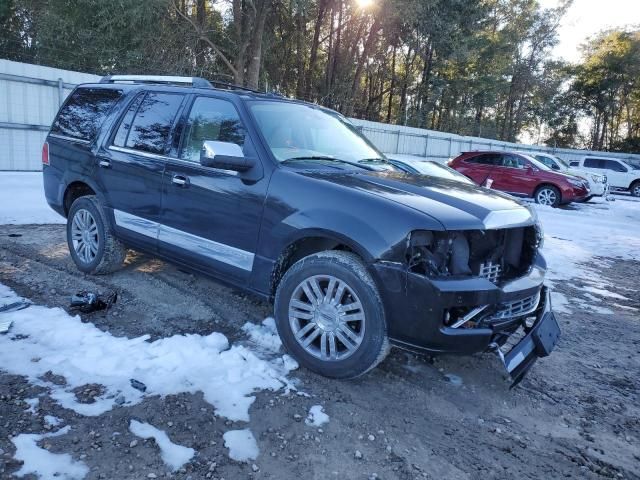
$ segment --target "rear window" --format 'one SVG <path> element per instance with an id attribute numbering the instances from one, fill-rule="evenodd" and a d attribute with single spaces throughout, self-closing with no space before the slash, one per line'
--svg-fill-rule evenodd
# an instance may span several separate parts
<path id="1" fill-rule="evenodd" d="M 183 94 L 148 92 L 141 101 L 137 99 L 133 102 L 118 128 L 114 141 L 114 145 L 155 154 L 164 154 L 174 121 L 180 106 L 184 98 Z"/>
<path id="2" fill-rule="evenodd" d="M 501 155 L 497 154 L 483 154 L 468 158 L 464 161 L 468 163 L 473 163 L 485 165 L 495 165 L 500 164 L 501 160 Z"/>
<path id="3" fill-rule="evenodd" d="M 116 104 L 122 95 L 120 90 L 97 88 L 79 88 L 73 92 L 58 114 L 51 129 L 52 133 L 87 141 L 92 141 L 96 137 L 102 123 L 112 107 Z"/>

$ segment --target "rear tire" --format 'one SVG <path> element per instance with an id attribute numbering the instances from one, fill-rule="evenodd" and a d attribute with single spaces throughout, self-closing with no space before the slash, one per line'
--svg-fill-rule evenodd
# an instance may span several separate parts
<path id="1" fill-rule="evenodd" d="M 558 207 L 561 202 L 561 195 L 559 189 L 551 185 L 543 185 L 537 189 L 534 195 L 535 202 L 539 204 L 554 207 Z"/>
<path id="2" fill-rule="evenodd" d="M 323 376 L 341 379 L 354 378 L 363 375 L 380 363 L 388 355 L 389 347 L 385 314 L 380 295 L 372 277 L 359 257 L 353 253 L 341 251 L 327 251 L 311 255 L 297 262 L 286 272 L 277 288 L 274 307 L 277 328 L 286 350 L 303 366 Z"/>
<path id="3" fill-rule="evenodd" d="M 113 272 L 122 267 L 126 256 L 126 247 L 114 236 L 109 223 L 97 197 L 92 195 L 81 197 L 75 200 L 70 208 L 67 223 L 67 242 L 71 256 L 79 270 L 85 273 L 96 274 L 104 274 Z"/>
<path id="4" fill-rule="evenodd" d="M 636 197 L 640 197 L 640 181 L 636 181 L 631 185 L 630 190 L 630 192 L 632 196 Z"/>

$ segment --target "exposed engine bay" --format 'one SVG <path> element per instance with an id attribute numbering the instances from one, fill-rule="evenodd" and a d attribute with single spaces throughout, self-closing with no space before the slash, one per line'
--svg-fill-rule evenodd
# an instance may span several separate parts
<path id="1" fill-rule="evenodd" d="M 426 231 L 413 231 L 407 240 L 406 259 L 409 271 L 431 277 L 446 276 L 482 276 L 496 284 L 526 274 L 531 266 L 541 238 L 536 226 L 506 229 L 436 232 Z"/>

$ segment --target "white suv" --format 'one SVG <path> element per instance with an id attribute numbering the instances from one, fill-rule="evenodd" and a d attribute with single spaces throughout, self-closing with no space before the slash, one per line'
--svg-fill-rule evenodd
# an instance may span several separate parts
<path id="1" fill-rule="evenodd" d="M 583 201 L 588 201 L 594 197 L 603 197 L 607 195 L 608 189 L 607 176 L 603 174 L 584 171 L 569 165 L 566 161 L 554 155 L 546 153 L 531 154 L 534 158 L 553 170 L 559 171 L 580 177 L 589 182 L 590 192 L 590 196 Z"/>
<path id="2" fill-rule="evenodd" d="M 589 172 L 607 175 L 609 185 L 612 189 L 629 191 L 634 197 L 640 197 L 640 168 L 634 167 L 619 159 L 605 158 L 588 156 L 576 161 L 571 161 L 569 166 L 578 168 Z"/>

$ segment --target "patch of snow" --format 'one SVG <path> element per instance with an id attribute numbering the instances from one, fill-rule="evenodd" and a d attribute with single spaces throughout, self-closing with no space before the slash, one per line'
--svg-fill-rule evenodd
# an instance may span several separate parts
<path id="1" fill-rule="evenodd" d="M 324 412 L 324 408 L 320 405 L 313 405 L 310 409 L 307 417 L 305 423 L 310 426 L 319 427 L 324 424 L 329 422 L 329 416 Z"/>
<path id="2" fill-rule="evenodd" d="M 132 433 L 137 436 L 145 439 L 154 438 L 160 450 L 161 457 L 165 464 L 175 471 L 181 468 L 185 463 L 189 462 L 195 453 L 194 449 L 173 443 L 165 432 L 147 423 L 139 422 L 135 420 L 131 420 L 129 429 Z"/>
<path id="3" fill-rule="evenodd" d="M 603 307 L 591 304 L 585 304 L 584 306 L 586 309 L 599 314 L 606 315 L 612 315 L 616 312 L 606 307 Z"/>
<path id="4" fill-rule="evenodd" d="M 559 292 L 551 290 L 551 303 L 554 311 L 560 313 L 566 314 L 570 314 L 571 312 L 570 308 L 568 308 L 569 302 L 566 296 Z"/>
<path id="5" fill-rule="evenodd" d="M 244 429 L 242 430 L 231 430 L 226 432 L 223 436 L 225 447 L 229 449 L 229 456 L 230 458 L 239 462 L 245 462 L 256 459 L 260 453 L 255 439 L 252 433 L 249 429 Z"/>
<path id="6" fill-rule="evenodd" d="M 534 204 L 545 232 L 545 244 L 543 250 L 547 258 L 552 279 L 562 280 L 579 277 L 585 272 L 578 264 L 582 262 L 591 262 L 595 256 L 604 257 L 640 260 L 640 211 L 635 204 L 623 202 L 611 202 L 595 204 L 574 204 L 572 209 L 560 209 Z M 590 264 L 588 268 L 597 271 L 600 265 Z"/>
<path id="7" fill-rule="evenodd" d="M 545 232 L 545 240 L 543 252 L 548 264 L 547 280 L 550 285 L 578 278 L 586 281 L 602 291 L 588 290 L 594 293 L 616 298 L 606 287 L 611 287 L 602 278 L 601 271 L 608 258 L 640 260 L 640 210 L 634 202 L 616 202 L 589 204 L 573 204 L 570 209 L 554 208 L 533 204 Z M 567 300 L 554 291 L 553 298 L 554 307 L 561 313 L 567 313 L 571 311 Z M 588 306 L 598 313 L 608 313 L 611 311 L 594 305 Z"/>
<path id="8" fill-rule="evenodd" d="M 60 425 L 62 422 L 62 420 L 54 416 L 50 415 L 45 415 L 44 418 L 46 424 L 51 426 L 54 427 Z"/>
<path id="9" fill-rule="evenodd" d="M 76 461 L 68 454 L 54 454 L 45 449 L 38 446 L 37 443 L 45 438 L 60 436 L 69 432 L 70 427 L 68 426 L 52 433 L 40 434 L 21 434 L 10 439 L 16 448 L 15 459 L 24 462 L 21 468 L 14 474 L 18 477 L 23 477 L 29 474 L 34 474 L 43 480 L 81 480 L 89 473 L 89 469 L 82 461 Z"/>
<path id="10" fill-rule="evenodd" d="M 39 398 L 35 397 L 37 398 L 25 399 L 25 402 L 30 406 L 24 411 L 33 414 L 35 414 L 37 409 L 39 405 Z"/>
<path id="11" fill-rule="evenodd" d="M 262 324 L 258 325 L 248 322 L 241 329 L 248 335 L 251 342 L 268 351 L 277 352 L 281 349 L 282 343 L 278 334 L 274 318 L 269 317 L 262 321 Z"/>
<path id="12" fill-rule="evenodd" d="M 617 307 L 621 309 L 632 311 L 639 311 L 639 309 L 634 307 L 629 306 L 616 303 L 613 303 L 613 306 Z"/>
<path id="13" fill-rule="evenodd" d="M 42 176 L 42 172 L 0 172 L 0 224 L 57 224 L 66 223 L 65 219 L 50 208 L 45 199 Z"/>
<path id="14" fill-rule="evenodd" d="M 581 288 L 588 292 L 593 293 L 602 297 L 606 297 L 623 300 L 628 300 L 628 298 L 622 295 L 610 291 L 605 289 L 589 286 L 585 286 Z"/>
<path id="15" fill-rule="evenodd" d="M 97 328 L 92 323 L 83 323 L 79 317 L 71 317 L 62 309 L 34 305 L 27 309 L 4 314 L 15 322 L 11 332 L 0 337 L 0 366 L 9 373 L 27 376 L 32 383 L 49 388 L 53 399 L 63 406 L 83 415 L 98 415 L 113 408 L 118 397 L 125 396 L 128 405 L 140 402 L 145 395 L 165 395 L 203 391 L 205 400 L 214 406 L 218 415 L 234 420 L 249 421 L 248 411 L 255 398 L 252 393 L 260 389 L 277 390 L 281 388 L 294 389 L 286 377 L 295 363 L 287 355 L 268 361 L 264 360 L 244 346 L 230 346 L 226 337 L 218 332 L 205 336 L 192 334 L 178 335 L 149 342 L 147 335 L 132 339 L 114 336 Z M 86 404 L 78 402 L 72 389 L 90 383 L 96 383 L 105 386 L 104 392 L 94 403 Z M 66 385 L 56 385 L 41 378 L 49 370 L 66 378 Z M 130 379 L 136 379 L 148 387 L 144 393 L 132 387 Z M 0 295 L 17 297 L 9 288 L 0 284 Z"/>

